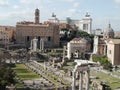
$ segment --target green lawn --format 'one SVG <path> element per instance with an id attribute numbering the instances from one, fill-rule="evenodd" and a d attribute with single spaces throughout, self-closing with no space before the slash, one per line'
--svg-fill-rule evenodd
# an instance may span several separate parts
<path id="1" fill-rule="evenodd" d="M 75 65 L 74 66 L 74 62 L 67 62 L 65 66 L 63 66 L 63 70 L 72 70 L 73 69 Z"/>
<path id="2" fill-rule="evenodd" d="M 98 77 L 100 78 L 96 80 L 107 82 L 106 83 L 112 88 L 110 89 L 114 90 L 119 87 L 120 87 L 120 79 L 116 78 L 113 77 L 107 74 L 105 74 L 101 72 L 93 72 L 92 70 L 91 75 L 92 76 Z"/>
<path id="3" fill-rule="evenodd" d="M 40 78 L 39 75 L 38 75 L 30 70 L 28 70 L 24 64 L 16 64 L 16 65 L 13 69 L 17 75 L 17 76 L 23 80 L 29 80 L 33 79 Z"/>

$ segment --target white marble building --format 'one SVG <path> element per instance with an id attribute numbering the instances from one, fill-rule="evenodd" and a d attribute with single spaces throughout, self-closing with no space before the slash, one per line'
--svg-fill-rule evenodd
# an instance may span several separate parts
<path id="1" fill-rule="evenodd" d="M 62 22 L 66 23 L 65 22 L 72 25 L 76 25 L 78 28 L 78 30 L 84 31 L 88 33 L 88 34 L 92 34 L 92 19 L 88 13 L 86 13 L 85 18 L 84 16 L 81 20 L 77 19 L 77 20 L 69 18 L 69 21 L 65 20 L 60 20 L 59 23 L 64 23 Z"/>
<path id="2" fill-rule="evenodd" d="M 73 20 L 72 22 L 77 26 L 79 30 L 87 32 L 89 34 L 93 33 L 92 32 L 92 19 L 88 13 L 87 12 L 84 18 L 81 19 L 83 20 Z"/>
<path id="3" fill-rule="evenodd" d="M 98 29 L 92 30 L 92 34 L 94 35 L 103 36 L 103 30 L 99 28 Z"/>
<path id="4" fill-rule="evenodd" d="M 82 30 L 88 33 L 89 34 L 91 34 L 92 28 L 92 19 L 88 13 L 86 13 L 85 17 L 81 20 L 80 20 L 78 28 L 80 29 L 78 30 Z"/>

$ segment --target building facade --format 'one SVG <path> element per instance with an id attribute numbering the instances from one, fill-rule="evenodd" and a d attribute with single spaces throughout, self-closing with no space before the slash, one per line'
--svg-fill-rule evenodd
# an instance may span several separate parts
<path id="1" fill-rule="evenodd" d="M 94 36 L 94 45 L 93 43 L 94 47 L 93 50 L 93 54 L 106 55 L 107 51 L 107 47 L 106 40 L 103 40 L 105 39 L 98 37 L 100 36 Z"/>
<path id="2" fill-rule="evenodd" d="M 104 34 L 103 38 L 99 37 L 100 36 L 95 36 L 94 39 L 94 47 L 93 54 L 104 55 L 105 55 L 109 58 L 108 59 L 112 65 L 120 65 L 120 39 L 115 39 L 114 37 L 114 33 L 113 29 L 112 29 L 110 24 L 109 24 L 104 33 Z"/>
<path id="3" fill-rule="evenodd" d="M 104 32 L 103 36 L 98 35 L 100 36 L 95 36 L 94 39 L 94 45 L 93 52 L 94 54 L 105 55 L 107 54 L 107 41 L 108 43 L 109 39 L 113 39 L 114 37 L 114 31 L 111 26 L 111 24 L 107 24 L 109 25 L 105 28 L 105 32 Z"/>
<path id="4" fill-rule="evenodd" d="M 98 29 L 92 30 L 92 34 L 95 35 L 99 36 L 103 36 L 103 30 L 99 28 Z"/>
<path id="5" fill-rule="evenodd" d="M 77 19 L 75 20 L 68 17 L 66 20 L 59 20 L 59 23 L 66 23 L 70 25 L 74 25 L 78 27 L 77 28 L 78 30 L 87 32 L 88 34 L 92 34 L 92 19 L 88 13 L 86 13 L 85 18 L 84 16 L 81 20 Z"/>
<path id="6" fill-rule="evenodd" d="M 107 55 L 108 59 L 112 64 L 113 65 L 120 65 L 120 39 L 111 39 L 107 44 Z"/>
<path id="7" fill-rule="evenodd" d="M 16 43 L 23 44 L 28 47 L 30 47 L 31 40 L 32 40 L 35 36 L 37 40 L 38 38 L 38 46 L 37 48 L 41 47 L 39 46 L 40 44 L 40 40 L 43 39 L 44 41 L 44 45 L 46 48 L 49 47 L 47 48 L 52 47 L 58 47 L 59 45 L 59 25 L 57 23 L 51 22 L 46 22 L 42 24 L 41 22 L 40 24 L 39 15 L 39 9 L 36 9 L 35 12 L 35 22 L 18 22 L 16 26 Z"/>
<path id="8" fill-rule="evenodd" d="M 15 27 L 11 26 L 0 26 L 0 44 L 6 45 L 7 44 L 8 44 L 13 41 L 14 37 L 14 33 L 16 29 Z"/>
<path id="9" fill-rule="evenodd" d="M 75 58 L 84 58 L 86 52 L 89 52 L 90 50 L 91 45 L 90 45 L 89 41 L 85 40 L 87 39 L 81 38 L 74 38 L 74 39 L 67 43 L 67 57 L 68 59 Z"/>

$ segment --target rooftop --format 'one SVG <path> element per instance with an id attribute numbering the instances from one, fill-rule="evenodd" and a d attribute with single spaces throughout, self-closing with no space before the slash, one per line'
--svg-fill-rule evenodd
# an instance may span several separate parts
<path id="1" fill-rule="evenodd" d="M 110 39 L 109 43 L 116 44 L 120 44 L 120 39 Z"/>

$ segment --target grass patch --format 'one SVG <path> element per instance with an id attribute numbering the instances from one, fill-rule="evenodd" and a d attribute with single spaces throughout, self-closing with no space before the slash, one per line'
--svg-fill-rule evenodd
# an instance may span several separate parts
<path id="1" fill-rule="evenodd" d="M 18 82 L 15 86 L 15 87 L 20 88 L 24 88 L 24 85 L 19 83 Z"/>
<path id="2" fill-rule="evenodd" d="M 93 72 L 92 70 L 91 75 L 93 76 L 98 77 L 100 78 L 96 80 L 103 81 L 104 81 L 112 88 L 110 89 L 114 90 L 119 87 L 120 87 L 120 79 L 112 77 L 111 75 L 102 73 L 103 72 Z"/>
<path id="3" fill-rule="evenodd" d="M 13 69 L 17 75 L 17 76 L 23 80 L 29 80 L 33 79 L 40 78 L 39 75 L 38 75 L 30 70 L 28 70 L 24 64 L 16 64 L 16 65 Z"/>
<path id="4" fill-rule="evenodd" d="M 74 62 L 67 62 L 65 66 L 63 66 L 63 70 L 69 70 L 73 69 L 75 65 Z"/>

